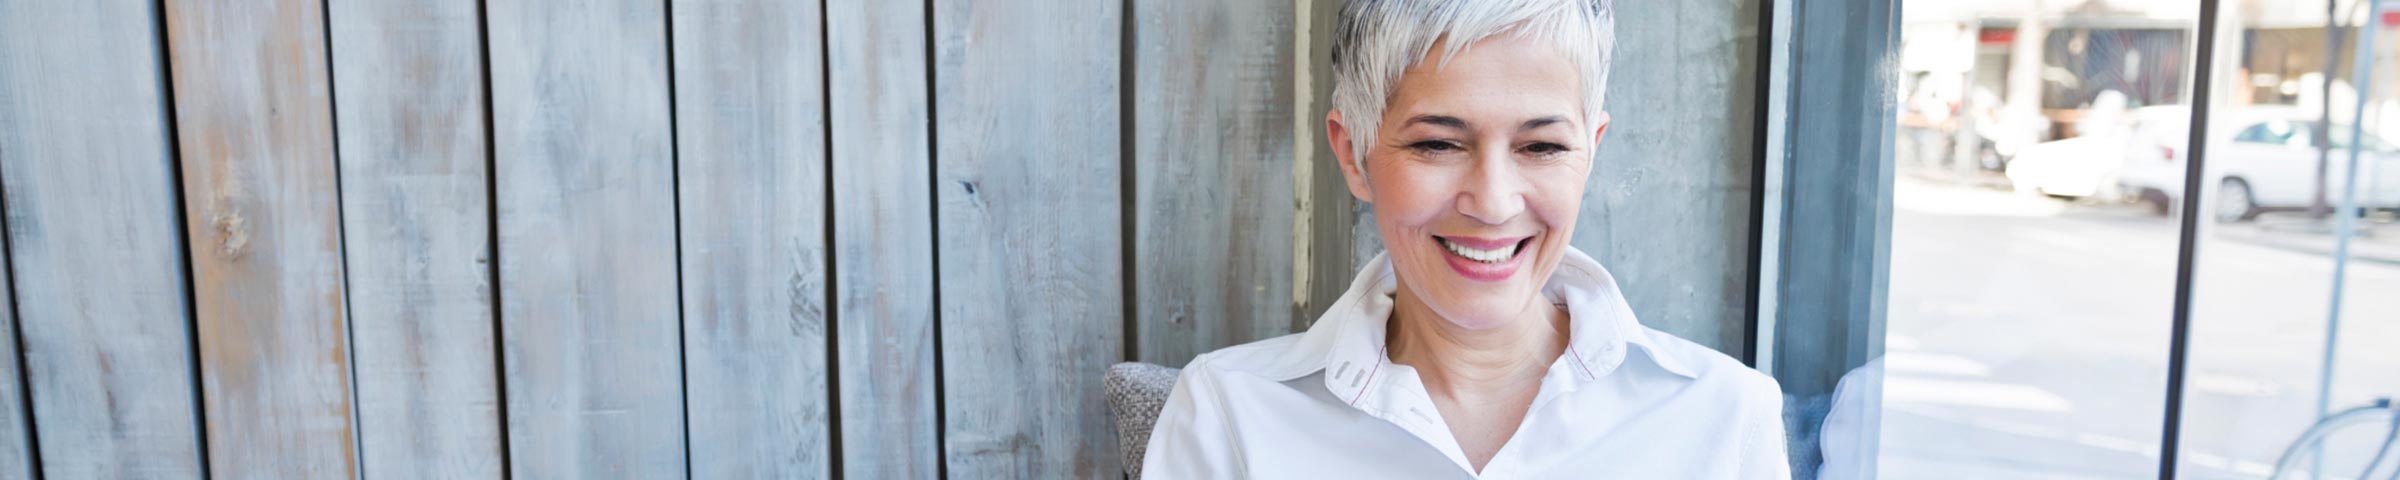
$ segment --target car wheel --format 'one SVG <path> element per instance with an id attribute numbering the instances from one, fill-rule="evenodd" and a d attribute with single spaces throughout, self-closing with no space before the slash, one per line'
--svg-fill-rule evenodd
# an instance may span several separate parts
<path id="1" fill-rule="evenodd" d="M 2218 221 L 2230 223 L 2252 220 L 2257 214 L 2257 209 L 2251 191 L 2242 179 L 2227 179 L 2222 182 L 2217 201 L 2215 215 Z"/>

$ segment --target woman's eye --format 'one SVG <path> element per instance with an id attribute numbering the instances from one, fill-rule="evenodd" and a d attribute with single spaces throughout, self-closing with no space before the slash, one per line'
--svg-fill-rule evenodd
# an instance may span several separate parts
<path id="1" fill-rule="evenodd" d="M 1447 153 L 1462 150 L 1457 144 L 1446 141 L 1422 141 L 1414 143 L 1408 145 L 1408 148 L 1419 152 L 1428 153 Z"/>
<path id="2" fill-rule="evenodd" d="M 1525 152 L 1532 155 L 1546 157 L 1569 151 L 1569 148 L 1562 144 L 1546 142 L 1538 142 L 1522 147 Z"/>

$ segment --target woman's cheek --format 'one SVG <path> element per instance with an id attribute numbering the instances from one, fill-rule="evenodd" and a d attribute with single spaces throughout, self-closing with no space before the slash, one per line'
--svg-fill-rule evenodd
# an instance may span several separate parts
<path id="1" fill-rule="evenodd" d="M 1415 168 L 1393 162 L 1390 174 L 1382 176 L 1376 197 L 1387 208 L 1380 214 L 1394 217 L 1403 224 L 1421 226 L 1439 215 L 1444 204 L 1455 193 L 1444 180 L 1440 172 L 1429 169 Z"/>
<path id="2" fill-rule="evenodd" d="M 1557 169 L 1540 173 L 1529 179 L 1529 183 L 1535 186 L 1529 207 L 1546 229 L 1563 232 L 1571 229 L 1579 213 L 1588 181 L 1588 167 L 1578 168 L 1563 166 Z"/>

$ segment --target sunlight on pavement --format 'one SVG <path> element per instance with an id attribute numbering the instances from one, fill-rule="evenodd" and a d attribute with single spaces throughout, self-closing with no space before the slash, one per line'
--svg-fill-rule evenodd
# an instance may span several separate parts
<path id="1" fill-rule="evenodd" d="M 1942 186 L 1929 184 L 1925 181 L 1902 175 L 1895 179 L 1895 208 L 1925 214 L 1965 216 L 2038 217 L 2056 216 L 2066 209 L 2066 202 L 2042 196 L 2020 194 L 2012 192 Z"/>

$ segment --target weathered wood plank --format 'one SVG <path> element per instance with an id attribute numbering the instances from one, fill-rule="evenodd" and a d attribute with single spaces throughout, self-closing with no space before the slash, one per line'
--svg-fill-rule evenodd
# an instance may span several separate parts
<path id="1" fill-rule="evenodd" d="M 1106 366 L 1122 358 L 1124 314 L 1120 83 L 1121 2 L 1112 1 L 1024 1 L 938 1 L 933 5 L 938 249 L 938 278 L 948 473 L 961 478 L 1093 478 L 1121 476 L 1099 382 Z"/>
<path id="2" fill-rule="evenodd" d="M 321 2 L 305 0 L 199 0 L 165 5 L 194 284 L 207 440 L 211 476 L 229 478 L 334 478 L 354 476 L 353 427 L 331 111 L 331 99 Z"/>
<path id="3" fill-rule="evenodd" d="M 328 3 L 336 88 L 342 202 L 355 354 L 361 469 L 370 478 L 501 478 L 499 398 L 491 298 L 487 148 L 478 2 L 470 1 L 365 0 Z"/>
<path id="4" fill-rule="evenodd" d="M 826 306 L 826 157 L 821 21 L 818 3 L 771 0 L 676 0 L 672 6 L 678 176 L 680 188 L 685 359 L 692 477 L 699 478 L 821 478 L 830 476 Z"/>
<path id="5" fill-rule="evenodd" d="M 1203 2 L 1144 0 L 1135 3 L 1134 73 L 1135 182 L 1135 330 L 1140 360 L 1178 367 L 1206 351 L 1292 332 L 1293 218 L 1294 213 L 1292 99 L 1294 7 L 1266 2 Z"/>
<path id="6" fill-rule="evenodd" d="M 149 1 L 0 2 L 0 183 L 4 183 L 8 242 L 15 275 L 26 280 L 14 285 L 21 331 L 44 472 L 51 478 L 199 478 L 201 467 L 184 265 L 177 223 L 172 156 L 157 4 Z M 0 423 L 0 472 L 26 472 L 22 424 Z M 0 381 L 0 408 L 15 422 L 19 396 L 15 381 Z M 0 477 L 33 478 L 30 474 L 0 473 Z"/>
<path id="7" fill-rule="evenodd" d="M 925 11 L 923 2 L 836 0 L 826 3 L 828 39 L 835 251 L 842 474 L 850 478 L 933 479 L 941 470 L 935 390 L 933 211 Z"/>
<path id="8" fill-rule="evenodd" d="M 664 2 L 627 0 L 488 2 L 500 272 L 500 306 L 509 445 L 514 476 L 528 478 L 673 478 L 685 474 L 682 374 L 680 366 L 670 106 Z"/>
<path id="9" fill-rule="evenodd" d="M 1294 85 L 1309 94 L 1305 108 L 1295 114 L 1308 123 L 1308 146 L 1294 171 L 1306 170 L 1306 189 L 1295 196 L 1305 196 L 1298 209 L 1303 219 L 1296 224 L 1304 230 L 1295 234 L 1308 244 L 1293 256 L 1306 269 L 1295 270 L 1297 289 L 1306 295 L 1297 307 L 1295 329 L 1305 329 L 1346 291 L 1354 277 L 1383 247 L 1370 207 L 1352 195 L 1333 155 L 1324 119 L 1331 106 L 1330 97 L 1334 80 L 1329 59 L 1341 0 L 1313 0 L 1295 6 L 1295 11 L 1307 10 L 1306 33 L 1295 37 L 1308 39 L 1307 57 L 1294 62 L 1304 62 L 1309 73 L 1307 85 Z"/>

